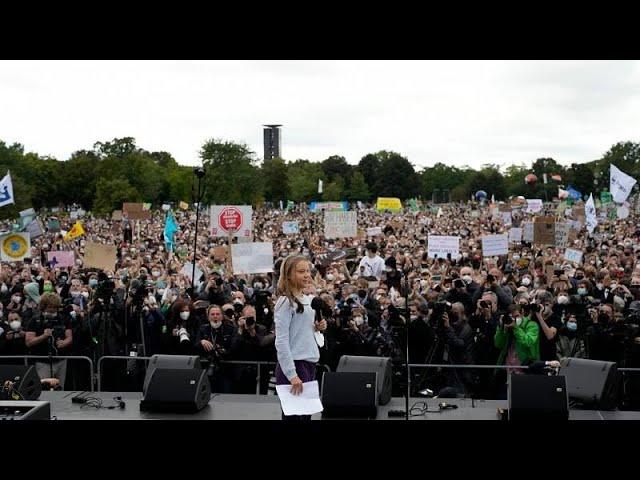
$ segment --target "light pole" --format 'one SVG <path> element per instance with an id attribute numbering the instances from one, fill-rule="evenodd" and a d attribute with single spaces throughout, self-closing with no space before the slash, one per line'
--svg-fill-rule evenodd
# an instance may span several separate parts
<path id="1" fill-rule="evenodd" d="M 192 187 L 192 192 L 193 202 L 196 206 L 196 219 L 194 241 L 194 248 L 192 277 L 191 288 L 195 295 L 195 271 L 196 267 L 197 245 L 197 241 L 199 217 L 200 205 L 203 199 L 205 186 L 202 185 L 202 180 L 206 174 L 204 167 L 195 167 L 193 171 L 195 176 L 197 177 L 197 192 L 194 192 Z"/>

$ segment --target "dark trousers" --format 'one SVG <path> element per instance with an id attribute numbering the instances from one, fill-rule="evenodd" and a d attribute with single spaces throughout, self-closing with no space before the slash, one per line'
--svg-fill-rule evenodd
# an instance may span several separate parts
<path id="1" fill-rule="evenodd" d="M 294 361 L 295 366 L 298 376 L 303 383 L 316 380 L 316 368 L 314 363 L 300 360 L 302 361 Z M 276 385 L 290 385 L 289 381 L 283 373 L 279 363 L 276 366 L 275 374 L 276 380 Z M 311 421 L 311 415 L 293 415 L 287 416 L 282 411 L 282 420 L 299 422 L 300 421 Z"/>

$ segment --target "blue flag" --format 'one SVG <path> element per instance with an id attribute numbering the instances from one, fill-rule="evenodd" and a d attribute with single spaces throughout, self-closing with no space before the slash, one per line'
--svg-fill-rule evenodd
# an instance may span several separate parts
<path id="1" fill-rule="evenodd" d="M 567 190 L 569 193 L 569 197 L 575 200 L 579 200 L 582 198 L 582 194 L 571 186 L 568 186 Z"/>
<path id="2" fill-rule="evenodd" d="M 174 243 L 173 238 L 174 234 L 180 230 L 180 229 L 174 218 L 172 211 L 168 211 L 164 230 L 164 240 L 166 245 L 167 251 L 173 251 L 173 247 Z"/>

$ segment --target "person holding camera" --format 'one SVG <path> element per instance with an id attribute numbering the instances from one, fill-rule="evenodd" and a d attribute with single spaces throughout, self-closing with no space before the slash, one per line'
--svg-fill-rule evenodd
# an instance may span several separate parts
<path id="1" fill-rule="evenodd" d="M 40 297 L 39 311 L 37 315 L 33 317 L 27 329 L 25 344 L 33 355 L 49 356 L 66 355 L 73 342 L 73 334 L 70 319 L 62 313 L 61 308 L 62 303 L 60 297 L 54 293 L 45 293 Z M 57 379 L 63 389 L 66 377 L 67 359 L 56 360 L 50 359 L 49 362 L 37 361 L 35 367 L 41 379 Z"/>
<path id="2" fill-rule="evenodd" d="M 167 332 L 170 337 L 169 345 L 170 353 L 174 354 L 187 355 L 191 353 L 192 349 L 192 340 L 199 326 L 195 324 L 195 319 L 193 313 L 193 305 L 190 300 L 182 299 L 178 299 L 172 306 L 167 321 Z"/>
<path id="3" fill-rule="evenodd" d="M 250 305 L 245 305 L 241 311 L 238 318 L 236 335 L 232 338 L 231 349 L 231 359 L 241 361 L 260 361 L 262 357 L 263 344 L 266 333 L 266 328 L 256 322 L 256 309 Z M 258 365 L 237 365 L 235 369 L 233 393 L 255 393 L 256 388 L 255 383 Z M 263 374 L 262 378 L 268 382 L 268 376 Z"/>
<path id="4" fill-rule="evenodd" d="M 473 302 L 475 305 L 484 292 L 491 292 L 495 294 L 498 300 L 497 307 L 499 311 L 506 311 L 513 302 L 513 293 L 509 288 L 501 284 L 502 274 L 498 268 L 492 268 L 486 276 L 482 288 L 477 290 L 473 298 Z"/>
<path id="5" fill-rule="evenodd" d="M 208 373 L 213 393 L 232 393 L 232 379 L 233 369 L 228 365 L 222 365 L 218 362 L 225 360 L 229 360 L 232 352 L 232 345 L 237 334 L 236 328 L 232 322 L 224 317 L 221 308 L 217 305 L 210 305 L 207 310 L 207 323 L 200 326 L 195 339 L 194 347 L 196 351 L 203 358 L 209 361 L 209 366 Z"/>
<path id="6" fill-rule="evenodd" d="M 26 330 L 24 326 L 19 312 L 15 310 L 9 312 L 5 320 L 4 317 L 0 323 L 0 355 L 5 355 L 9 356 L 16 355 L 24 355 L 28 352 L 25 342 L 26 334 Z M 20 364 L 22 360 L 16 359 L 13 363 Z"/>
<path id="7" fill-rule="evenodd" d="M 524 313 L 521 305 L 512 305 L 505 314 L 501 316 L 494 338 L 495 345 L 500 351 L 497 364 L 511 366 L 522 366 L 527 365 L 540 359 L 539 346 L 539 327 L 537 323 L 531 320 L 530 316 Z M 506 374 L 519 374 L 523 373 L 521 369 L 509 369 Z M 506 395 L 506 384 L 503 384 L 502 394 Z M 498 378 L 506 378 L 501 373 Z"/>
<path id="8" fill-rule="evenodd" d="M 566 306 L 567 308 L 570 300 L 569 295 L 565 292 L 561 292 L 556 299 L 557 305 L 562 308 L 555 314 L 550 304 L 550 299 L 544 300 L 545 296 L 538 296 L 542 304 L 532 304 L 523 307 L 524 314 L 528 316 L 532 321 L 537 322 L 540 328 L 539 343 L 539 359 L 545 361 L 551 361 L 557 359 L 556 345 L 558 332 L 563 326 L 561 319 L 564 319 L 567 313 Z"/>
<path id="9" fill-rule="evenodd" d="M 468 315 L 472 313 L 473 309 L 472 297 L 467 291 L 467 285 L 462 278 L 457 278 L 452 280 L 452 287 L 446 294 L 444 298 L 447 301 L 453 304 L 458 303 L 462 303 L 464 307 L 467 314 Z"/>
<path id="10" fill-rule="evenodd" d="M 366 256 L 363 257 L 359 263 L 358 267 L 358 271 L 361 272 L 360 277 L 373 278 L 378 281 L 381 279 L 385 266 L 385 261 L 377 254 L 378 248 L 376 244 L 372 242 L 366 243 Z"/>

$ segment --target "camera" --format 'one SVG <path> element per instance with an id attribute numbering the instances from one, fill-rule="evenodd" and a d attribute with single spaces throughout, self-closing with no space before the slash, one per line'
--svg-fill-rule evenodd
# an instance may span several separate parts
<path id="1" fill-rule="evenodd" d="M 190 342 L 190 337 L 185 327 L 181 327 L 178 331 L 178 335 L 180 343 L 186 343 Z"/>
<path id="2" fill-rule="evenodd" d="M 461 279 L 455 279 L 453 282 L 453 287 L 456 288 L 464 288 L 465 286 L 465 284 L 463 280 Z"/>
<path id="3" fill-rule="evenodd" d="M 502 323 L 505 325 L 509 325 L 513 323 L 514 321 L 513 317 L 509 314 L 504 314 L 501 318 Z"/>
<path id="4" fill-rule="evenodd" d="M 494 283 L 495 282 L 495 278 L 492 274 L 488 274 L 486 278 L 486 282 L 490 283 Z"/>
<path id="5" fill-rule="evenodd" d="M 482 300 L 480 302 L 480 307 L 486 309 L 490 308 L 490 303 L 488 301 Z"/>
<path id="6" fill-rule="evenodd" d="M 245 317 L 245 323 L 247 327 L 252 326 L 256 323 L 255 317 L 251 316 L 247 316 L 249 317 Z"/>
<path id="7" fill-rule="evenodd" d="M 452 309 L 452 303 L 445 301 L 437 301 L 433 306 L 433 312 L 431 318 L 431 322 L 436 328 L 440 329 L 444 329 L 444 321 L 443 317 L 445 313 L 449 314 Z"/>

